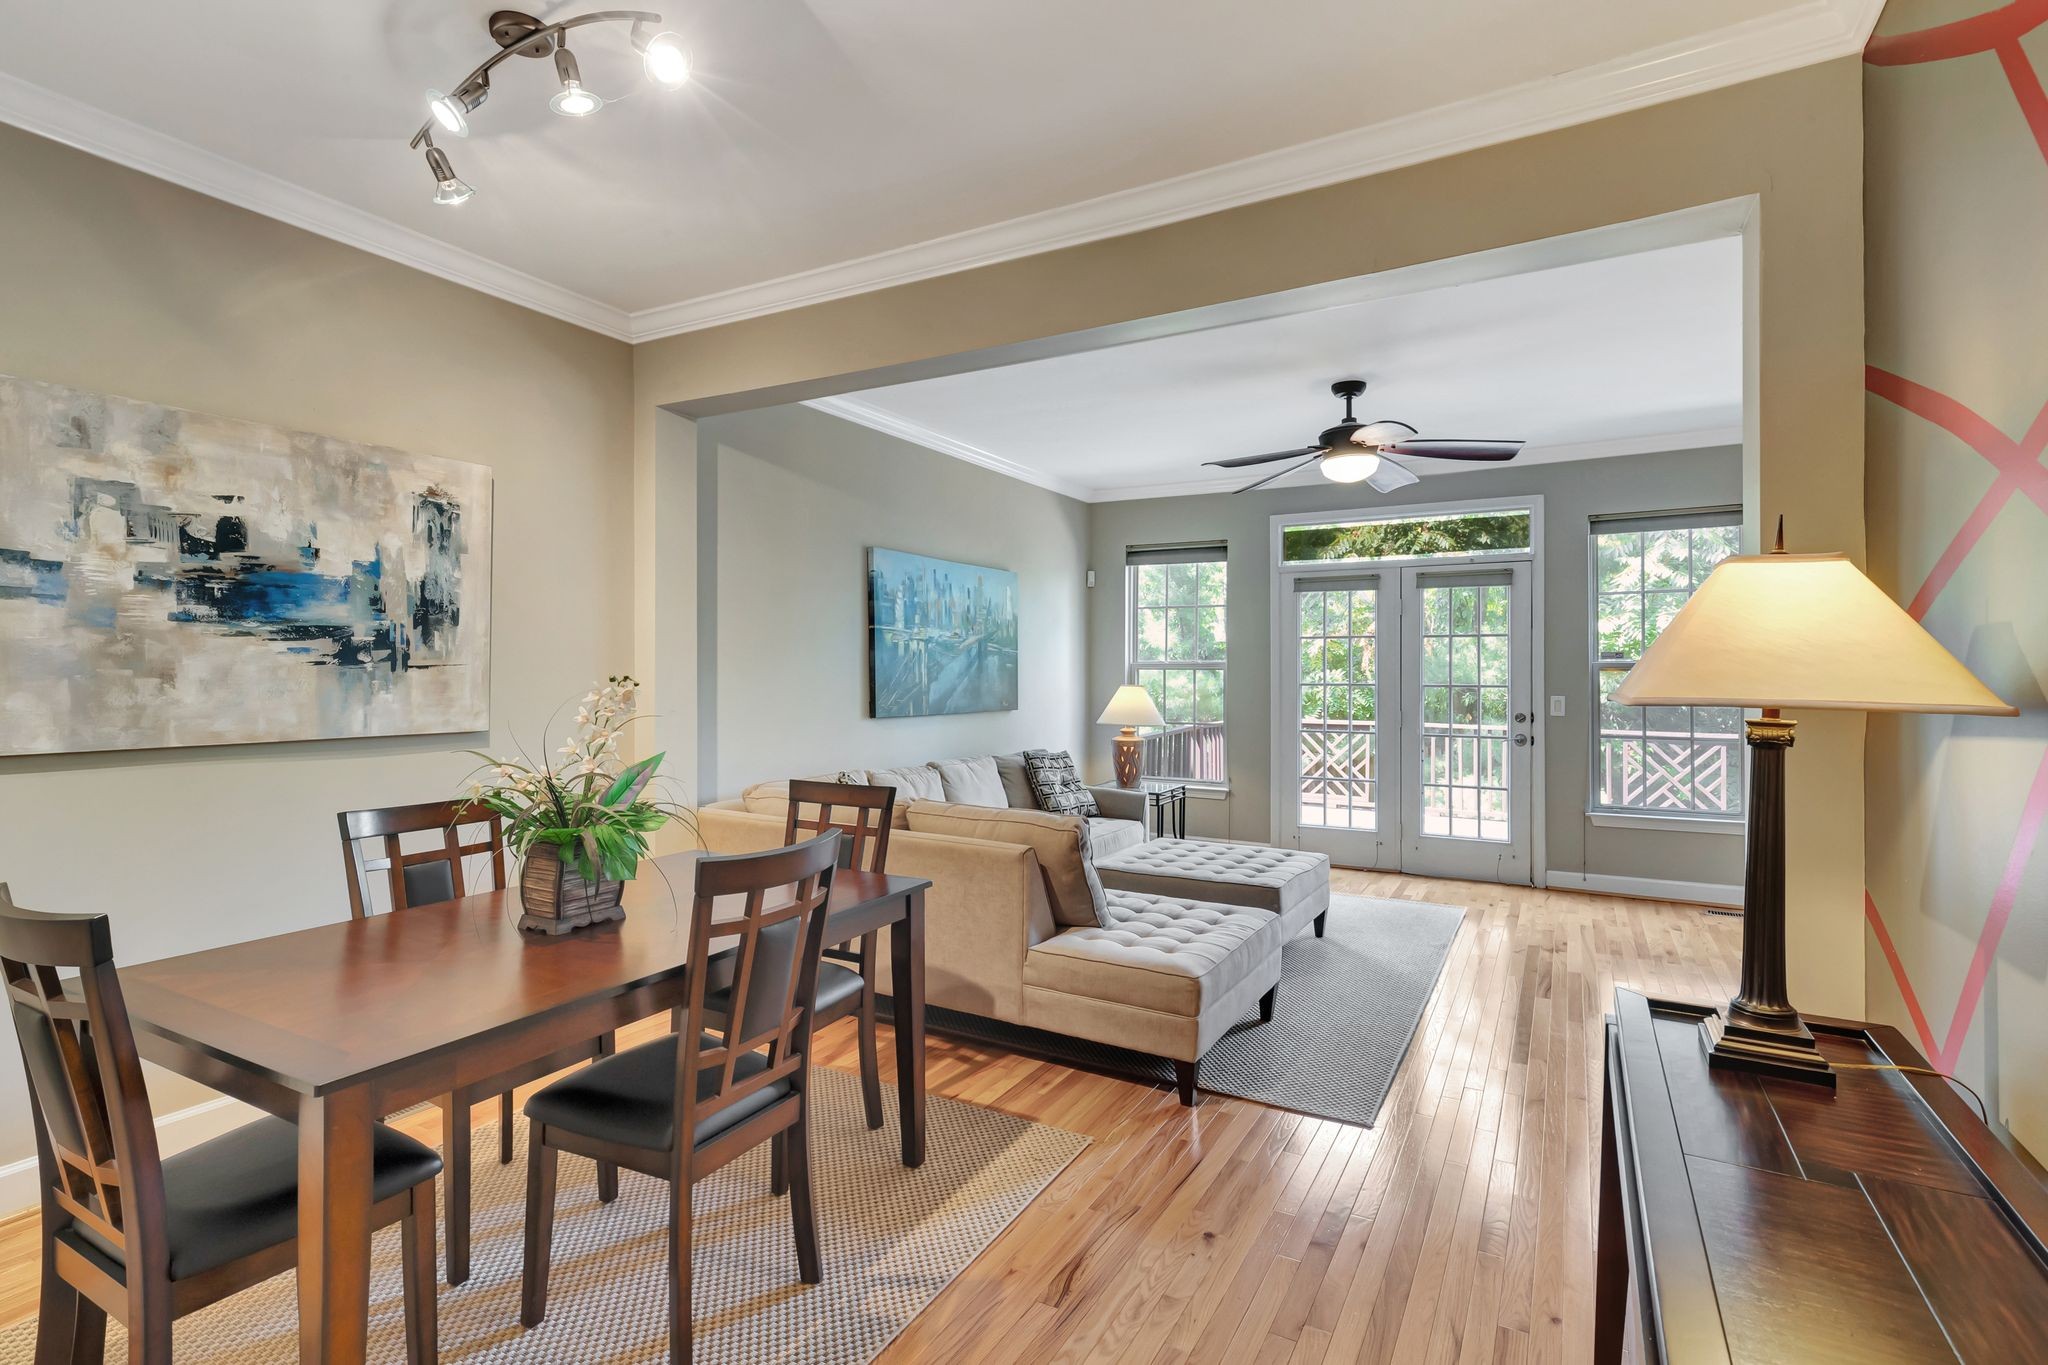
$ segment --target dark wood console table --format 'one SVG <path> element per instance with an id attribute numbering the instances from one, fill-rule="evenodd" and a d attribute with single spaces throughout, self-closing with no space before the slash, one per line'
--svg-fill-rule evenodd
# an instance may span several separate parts
<path id="1" fill-rule="evenodd" d="M 1940 1079 L 1891 1071 L 1841 1070 L 1838 1090 L 1708 1068 L 1697 1032 L 1703 1009 L 1618 990 L 1606 1031 L 1606 1074 L 1597 1253 L 1596 1365 L 1615 1365 L 1632 1335 L 1638 1365 L 1877 1365 L 1934 1362 L 1995 1365 L 2048 1361 L 2048 1194 L 2028 1163 L 1995 1139 L 1966 1099 Z M 1901 1034 L 1887 1026 L 1806 1017 L 1833 1064 L 1927 1065 Z"/>

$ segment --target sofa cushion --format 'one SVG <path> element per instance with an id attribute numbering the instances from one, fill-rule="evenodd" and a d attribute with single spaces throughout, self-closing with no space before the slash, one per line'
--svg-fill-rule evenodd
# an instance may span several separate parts
<path id="1" fill-rule="evenodd" d="M 1024 969 L 1026 986 L 1192 1017 L 1249 978 L 1276 980 L 1281 938 L 1278 919 L 1262 912 L 1167 897 L 1108 891 L 1104 925 L 1070 930 L 1028 950 Z"/>
<path id="2" fill-rule="evenodd" d="M 894 787 L 899 792 L 899 803 L 914 799 L 941 801 L 947 799 L 939 772 L 927 763 L 883 770 L 870 770 L 865 777 L 870 785 Z"/>
<path id="3" fill-rule="evenodd" d="M 994 759 L 1006 798 L 1002 804 L 1015 809 L 1038 810 L 1038 805 L 1030 782 L 1024 752 L 994 755 Z"/>
<path id="4" fill-rule="evenodd" d="M 994 756 L 985 756 L 934 761 L 931 767 L 938 772 L 943 788 L 943 800 L 952 803 L 1003 809 L 1011 804 Z"/>
<path id="5" fill-rule="evenodd" d="M 1104 923 L 1104 895 L 1089 852 L 1087 822 L 1080 817 L 1058 816 L 1043 812 L 968 806 L 916 800 L 907 809 L 908 826 L 912 831 L 1028 846 L 1036 852 L 1045 883 L 1054 923 L 1069 927 L 1097 927 Z"/>
<path id="6" fill-rule="evenodd" d="M 1094 796 L 1080 780 L 1070 752 L 1037 749 L 1025 751 L 1026 768 L 1037 805 L 1041 810 L 1062 815 L 1096 816 L 1099 810 Z"/>
<path id="7" fill-rule="evenodd" d="M 1120 854 L 1146 842 L 1146 826 L 1140 821 L 1097 816 L 1088 819 L 1091 855 L 1099 866 L 1103 859 Z"/>
<path id="8" fill-rule="evenodd" d="M 740 802 L 750 813 L 768 815 L 786 822 L 789 804 L 789 779 L 777 779 L 753 784 L 742 791 Z M 864 770 L 839 770 L 798 780 L 856 785 L 870 785 L 870 774 Z M 907 828 L 905 817 L 906 800 L 900 797 L 892 817 L 892 827 Z"/>

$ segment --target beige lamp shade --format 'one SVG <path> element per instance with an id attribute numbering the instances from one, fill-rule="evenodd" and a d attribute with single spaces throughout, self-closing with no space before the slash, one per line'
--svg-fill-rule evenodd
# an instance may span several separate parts
<path id="1" fill-rule="evenodd" d="M 1119 687 L 1098 719 L 1098 724 L 1132 727 L 1165 725 L 1164 719 L 1150 696 L 1141 686 L 1125 685 Z"/>
<path id="2" fill-rule="evenodd" d="M 1708 705 L 2004 715 L 2017 714 L 1851 563 L 1839 554 L 1772 554 L 1728 558 L 1719 564 L 1654 641 L 1614 694 L 1614 701 L 1631 705 Z"/>

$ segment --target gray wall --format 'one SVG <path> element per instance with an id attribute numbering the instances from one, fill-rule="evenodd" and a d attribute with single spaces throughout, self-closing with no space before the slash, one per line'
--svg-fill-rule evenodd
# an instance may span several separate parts
<path id="1" fill-rule="evenodd" d="M 0 372 L 491 466 L 494 472 L 492 733 L 0 759 L 0 874 L 22 904 L 47 911 L 108 913 L 119 959 L 134 963 L 344 919 L 348 912 L 333 815 L 341 809 L 451 797 L 474 766 L 466 746 L 508 750 L 515 734 L 531 747 L 555 707 L 630 664 L 631 357 L 628 346 L 6 126 L 0 133 Z M 21 1067 L 0 1064 L 0 1165 L 34 1154 Z M 158 1116 L 213 1096 L 199 1086 L 152 1076 Z"/>
<path id="2" fill-rule="evenodd" d="M 1190 833 L 1262 840 L 1270 837 L 1271 584 L 1270 519 L 1274 514 L 1542 494 L 1547 542 L 1542 577 L 1545 673 L 1534 690 L 1539 699 L 1561 693 L 1568 699 L 1564 718 L 1544 718 L 1538 742 L 1546 765 L 1547 870 L 1721 884 L 1741 882 L 1741 837 L 1597 827 L 1586 818 L 1590 760 L 1589 570 L 1586 549 L 1589 516 L 1741 502 L 1741 450 L 1726 447 L 1431 476 L 1391 496 L 1328 483 L 1234 496 L 1225 494 L 1101 503 L 1091 507 L 1089 563 L 1099 574 L 1089 607 L 1088 702 L 1099 707 L 1124 677 L 1125 632 L 1122 567 L 1127 546 L 1217 539 L 1229 546 L 1230 593 L 1227 626 L 1231 649 L 1226 699 L 1230 793 L 1226 799 L 1190 801 Z M 1109 777 L 1110 732 L 1090 727 L 1087 765 L 1091 778 Z"/>
<path id="3" fill-rule="evenodd" d="M 734 795 L 751 782 L 850 767 L 878 768 L 1038 745 L 1082 752 L 1087 737 L 1080 693 L 1086 647 L 1087 505 L 800 405 L 699 421 L 700 712 L 707 720 L 699 762 L 705 799 Z M 1017 571 L 1021 596 L 1019 706 L 1015 711 L 928 718 L 869 719 L 866 708 L 866 550 L 876 545 Z"/>

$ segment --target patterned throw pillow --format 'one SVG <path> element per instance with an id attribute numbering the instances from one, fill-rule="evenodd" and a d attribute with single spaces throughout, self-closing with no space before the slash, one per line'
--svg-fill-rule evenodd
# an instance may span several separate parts
<path id="1" fill-rule="evenodd" d="M 1069 752 L 1035 749 L 1024 751 L 1027 774 L 1039 809 L 1055 814 L 1093 817 L 1099 814 L 1097 802 L 1077 775 L 1074 762 Z"/>

